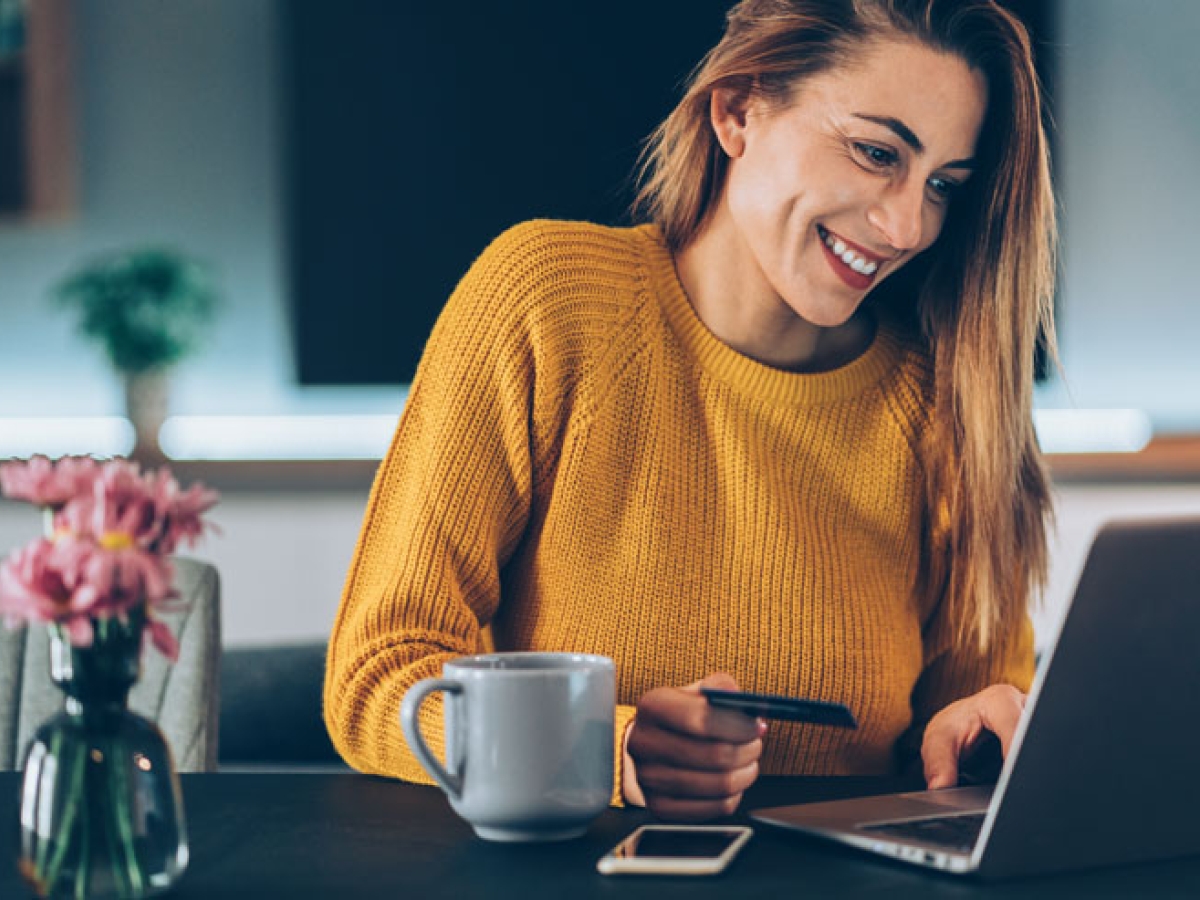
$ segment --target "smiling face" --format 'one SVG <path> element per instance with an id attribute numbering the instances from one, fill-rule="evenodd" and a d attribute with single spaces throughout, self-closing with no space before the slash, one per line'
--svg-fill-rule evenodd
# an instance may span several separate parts
<path id="1" fill-rule="evenodd" d="M 874 287 L 936 241 L 956 192 L 971 174 L 971 162 L 986 110 L 987 81 L 959 57 L 902 39 L 872 43 L 850 63 L 808 78 L 794 90 L 790 102 L 774 109 L 765 100 L 719 89 L 712 101 L 713 127 L 729 161 L 723 193 L 701 243 L 709 248 L 721 246 L 722 262 L 742 301 L 761 307 L 780 306 L 814 327 L 835 328 L 847 322 Z"/>

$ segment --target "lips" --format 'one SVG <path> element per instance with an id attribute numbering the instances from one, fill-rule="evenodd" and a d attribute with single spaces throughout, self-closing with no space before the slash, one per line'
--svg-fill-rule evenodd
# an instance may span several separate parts
<path id="1" fill-rule="evenodd" d="M 827 260 L 836 273 L 848 286 L 861 290 L 867 289 L 873 284 L 875 275 L 886 258 L 871 253 L 858 245 L 854 244 L 818 225 L 817 228 Z"/>

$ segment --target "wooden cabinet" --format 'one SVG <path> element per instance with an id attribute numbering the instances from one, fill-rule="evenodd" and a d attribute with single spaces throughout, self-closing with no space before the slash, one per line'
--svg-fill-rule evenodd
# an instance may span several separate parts
<path id="1" fill-rule="evenodd" d="M 72 0 L 0 0 L 0 216 L 5 219 L 57 217 L 74 210 L 77 179 L 76 168 L 75 115 L 72 85 Z"/>

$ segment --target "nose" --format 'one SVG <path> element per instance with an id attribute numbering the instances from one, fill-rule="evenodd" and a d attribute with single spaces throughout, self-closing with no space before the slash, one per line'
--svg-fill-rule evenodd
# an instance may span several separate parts
<path id="1" fill-rule="evenodd" d="M 923 215 L 925 206 L 924 185 L 907 183 L 893 185 L 868 211 L 867 216 L 869 224 L 876 228 L 889 245 L 898 251 L 914 250 L 921 245 L 924 227 Z"/>

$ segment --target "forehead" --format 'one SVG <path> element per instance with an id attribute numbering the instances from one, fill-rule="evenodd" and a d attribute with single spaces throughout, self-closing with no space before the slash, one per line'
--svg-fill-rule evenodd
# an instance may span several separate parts
<path id="1" fill-rule="evenodd" d="M 956 54 L 936 50 L 914 41 L 897 39 L 872 42 L 845 62 L 801 82 L 794 96 L 795 105 L 816 107 L 828 117 L 847 118 L 863 115 L 900 119 L 921 139 L 931 155 L 961 158 L 971 157 L 987 108 L 987 83 L 985 77 Z"/>

